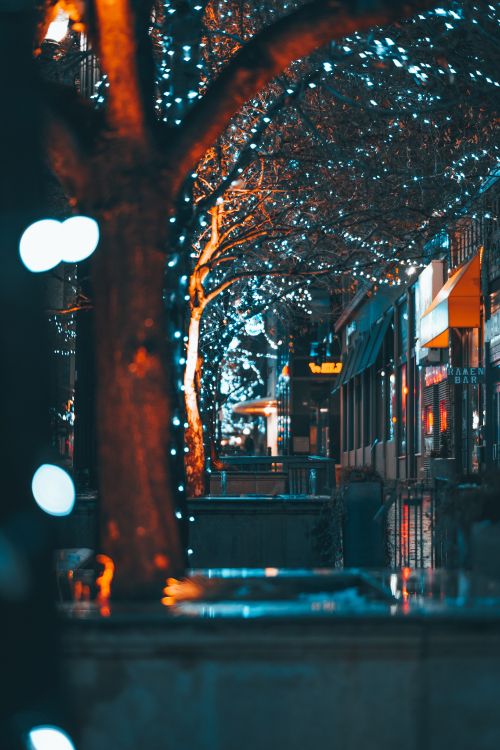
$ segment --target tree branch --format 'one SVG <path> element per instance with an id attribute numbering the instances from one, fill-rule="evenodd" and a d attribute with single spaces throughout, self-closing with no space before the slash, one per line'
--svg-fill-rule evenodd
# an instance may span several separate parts
<path id="1" fill-rule="evenodd" d="M 304 57 L 333 39 L 337 39 L 358 31 L 410 16 L 417 11 L 433 5 L 432 0 L 409 0 L 403 3 L 396 0 L 375 0 L 371 3 L 351 2 L 344 0 L 314 0 L 259 33 L 237 53 L 215 81 L 209 86 L 205 95 L 191 110 L 184 122 L 178 137 L 172 144 L 172 155 L 176 154 L 177 174 L 174 187 L 179 188 L 185 175 L 200 159 L 209 146 L 214 143 L 228 124 L 232 116 L 250 99 L 293 61 Z M 112 3 L 112 0 L 98 0 L 99 3 Z"/>
<path id="2" fill-rule="evenodd" d="M 56 83 L 44 81 L 43 85 L 45 93 L 46 110 L 45 125 L 48 131 L 47 138 L 49 161 L 56 176 L 70 197 L 75 197 L 80 201 L 85 201 L 91 178 L 91 166 L 89 154 L 95 141 L 102 129 L 104 123 L 103 114 L 97 111 L 74 90 Z"/>
<path id="3" fill-rule="evenodd" d="M 137 56 L 138 41 L 136 31 L 136 26 L 130 0 L 94 0 L 99 35 L 98 44 L 100 65 L 107 76 L 109 84 L 107 113 L 110 126 L 118 135 L 131 141 L 144 142 L 146 128 L 144 107 L 142 98 Z"/>

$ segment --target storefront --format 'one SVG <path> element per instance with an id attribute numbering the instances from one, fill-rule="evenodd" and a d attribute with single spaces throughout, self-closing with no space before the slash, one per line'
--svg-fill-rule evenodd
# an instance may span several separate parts
<path id="1" fill-rule="evenodd" d="M 480 253 L 477 253 L 450 276 L 421 316 L 420 327 L 420 346 L 430 350 L 440 350 L 440 364 L 425 367 L 422 407 L 422 415 L 424 446 L 424 470 L 429 474 L 429 462 L 433 457 L 454 458 L 455 464 L 454 471 L 458 474 L 477 473 L 484 462 L 484 364 L 482 340 L 480 290 Z"/>
<path id="2" fill-rule="evenodd" d="M 485 341 L 487 384 L 487 406 L 486 413 L 487 421 L 486 440 L 488 447 L 486 454 L 487 465 L 500 468 L 500 290 L 490 293 L 490 316 L 485 325 Z"/>

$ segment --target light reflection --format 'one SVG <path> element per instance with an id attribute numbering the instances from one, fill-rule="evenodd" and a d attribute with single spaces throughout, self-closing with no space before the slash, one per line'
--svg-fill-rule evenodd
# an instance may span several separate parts
<path id="1" fill-rule="evenodd" d="M 265 568 L 265 576 L 268 577 L 275 577 L 277 576 L 279 572 L 279 568 L 267 567 L 269 568 Z"/>
<path id="2" fill-rule="evenodd" d="M 390 577 L 390 586 L 391 592 L 395 598 L 399 598 L 400 594 L 399 590 L 398 589 L 398 575 L 396 574 L 391 574 Z"/>
<path id="3" fill-rule="evenodd" d="M 96 556 L 96 561 L 105 567 L 102 572 L 96 579 L 96 585 L 98 589 L 97 601 L 100 606 L 100 614 L 104 617 L 109 617 L 111 613 L 109 602 L 111 591 L 111 584 L 113 579 L 115 567 L 113 560 L 107 555 L 100 554 Z"/>

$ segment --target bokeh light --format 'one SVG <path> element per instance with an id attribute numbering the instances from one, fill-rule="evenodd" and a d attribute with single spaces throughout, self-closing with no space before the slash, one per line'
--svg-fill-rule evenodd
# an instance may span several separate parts
<path id="1" fill-rule="evenodd" d="M 75 750 L 75 746 L 66 732 L 56 726 L 44 725 L 32 728 L 28 734 L 28 750 Z"/>
<path id="2" fill-rule="evenodd" d="M 43 464 L 38 468 L 33 477 L 32 484 L 32 490 L 35 501 L 42 510 L 51 515 L 56 516 L 65 516 L 72 512 L 75 501 L 75 489 L 73 481 L 66 471 L 59 467 L 51 464 Z"/>
<path id="3" fill-rule="evenodd" d="M 57 265 L 61 259 L 61 247 L 60 243 L 62 238 L 61 225 L 58 221 L 51 219 L 44 219 L 31 224 L 25 231 L 20 240 L 19 247 L 19 251 L 21 259 L 26 268 L 35 273 L 43 272 L 49 270 Z"/>
<path id="4" fill-rule="evenodd" d="M 54 21 L 51 22 L 47 30 L 45 38 L 47 40 L 54 41 L 58 43 L 62 41 L 68 32 L 69 16 L 62 11 L 60 11 Z"/>
<path id="5" fill-rule="evenodd" d="M 95 250 L 99 241 L 99 227 L 96 221 L 88 216 L 73 216 L 63 222 L 52 219 L 46 219 L 35 222 L 28 227 L 20 238 L 19 251 L 22 262 L 28 270 L 37 273 L 47 271 L 55 267 L 61 262 L 74 263 L 79 262 L 89 257 Z"/>
<path id="6" fill-rule="evenodd" d="M 97 223 L 94 219 L 84 216 L 73 216 L 62 223 L 62 243 L 61 243 L 62 255 L 61 260 L 65 262 L 79 262 L 89 257 L 95 250 L 99 241 L 99 227 Z"/>

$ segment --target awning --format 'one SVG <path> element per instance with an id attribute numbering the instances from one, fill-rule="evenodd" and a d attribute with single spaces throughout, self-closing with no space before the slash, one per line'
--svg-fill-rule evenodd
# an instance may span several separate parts
<path id="1" fill-rule="evenodd" d="M 237 403 L 233 407 L 233 412 L 245 415 L 251 415 L 270 416 L 277 408 L 277 400 L 273 398 L 269 397 L 267 398 L 255 399 Z"/>
<path id="2" fill-rule="evenodd" d="M 349 348 L 343 361 L 342 370 L 333 390 L 332 393 L 336 392 L 340 387 L 346 383 L 359 372 L 359 364 L 368 338 L 366 334 L 361 334 L 356 340 L 353 346 Z"/>
<path id="3" fill-rule="evenodd" d="M 480 259 L 477 253 L 472 259 L 465 264 L 454 274 L 449 278 L 421 317 L 420 332 L 421 346 L 428 348 L 446 348 L 449 344 L 449 328 L 472 328 L 479 327 L 480 321 Z"/>
<path id="4" fill-rule="evenodd" d="M 373 365 L 375 362 L 382 346 L 384 339 L 392 318 L 392 311 L 384 315 L 373 327 L 362 358 L 360 362 L 360 371 L 364 371 Z"/>

